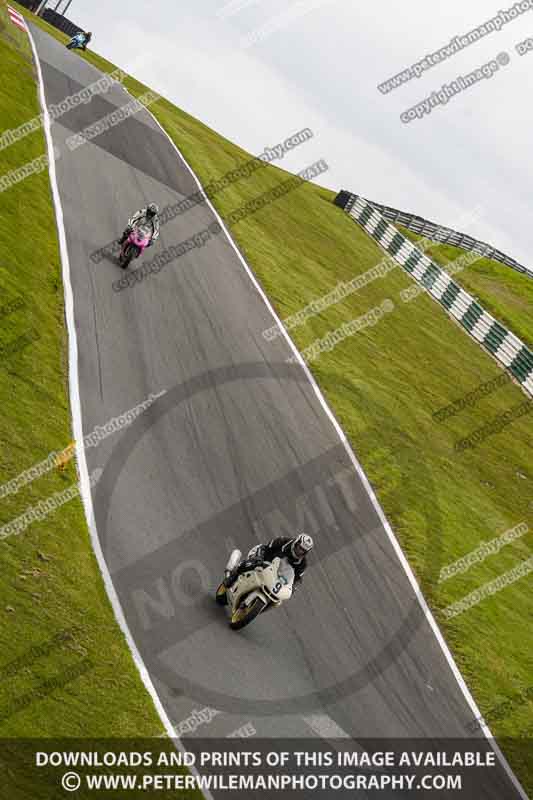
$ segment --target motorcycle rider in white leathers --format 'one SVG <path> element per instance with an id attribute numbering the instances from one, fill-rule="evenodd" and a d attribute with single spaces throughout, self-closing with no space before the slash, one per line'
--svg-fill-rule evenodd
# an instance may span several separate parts
<path id="1" fill-rule="evenodd" d="M 306 556 L 314 546 L 312 537 L 305 533 L 301 533 L 294 538 L 288 537 L 278 537 L 265 544 L 260 544 L 253 547 L 249 552 L 246 559 L 224 580 L 224 585 L 228 588 L 233 585 L 239 575 L 252 567 L 256 561 L 272 562 L 277 557 L 281 559 L 277 574 L 285 580 L 286 587 L 289 591 L 287 599 L 292 595 L 293 588 L 300 583 L 307 566 Z"/>

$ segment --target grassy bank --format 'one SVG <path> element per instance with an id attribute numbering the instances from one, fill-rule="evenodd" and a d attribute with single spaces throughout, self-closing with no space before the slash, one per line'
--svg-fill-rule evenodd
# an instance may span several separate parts
<path id="1" fill-rule="evenodd" d="M 310 365 L 363 465 L 425 593 L 464 676 L 495 735 L 506 740 L 505 753 L 528 791 L 533 791 L 533 768 L 514 738 L 531 736 L 533 656 L 525 627 L 533 614 L 531 576 L 522 577 L 459 615 L 448 619 L 446 607 L 519 565 L 531 556 L 532 536 L 529 532 L 450 580 L 439 581 L 440 569 L 520 523 L 533 528 L 533 441 L 531 415 L 522 416 L 486 438 L 474 449 L 457 452 L 456 443 L 483 425 L 524 402 L 524 394 L 514 383 L 503 385 L 440 424 L 433 413 L 501 374 L 500 367 L 425 294 L 405 304 L 399 293 L 414 282 L 398 268 L 313 317 L 290 333 L 301 350 L 329 331 L 390 299 L 395 309 L 376 324 L 347 339 Z M 231 231 L 282 318 L 288 317 L 313 300 L 331 291 L 339 281 L 347 282 L 382 260 L 383 252 L 350 218 L 332 204 L 334 193 L 314 185 L 304 185 L 235 225 Z M 173 105 L 161 99 L 150 108 L 169 133 L 205 185 L 250 157 L 247 153 Z M 271 165 L 228 187 L 212 199 L 223 217 L 246 202 L 269 190 L 288 177 L 286 172 Z M 479 299 L 505 323 L 510 314 L 522 327 L 509 324 L 520 336 L 530 323 L 487 286 Z M 90 52 L 82 56 L 107 72 L 115 67 Z M 125 82 L 134 95 L 147 89 L 131 78 Z M 303 168 L 307 163 L 304 144 L 300 149 Z"/>
<path id="2" fill-rule="evenodd" d="M 466 291 L 477 297 L 486 310 L 518 336 L 531 348 L 533 344 L 533 279 L 491 259 L 480 258 L 465 269 L 454 274 L 454 278 Z M 424 251 L 439 265 L 446 269 L 446 265 L 458 259 L 465 251 L 460 248 L 448 245 L 437 244 Z M 407 238 L 416 243 L 421 237 L 401 226 L 397 226 Z"/>

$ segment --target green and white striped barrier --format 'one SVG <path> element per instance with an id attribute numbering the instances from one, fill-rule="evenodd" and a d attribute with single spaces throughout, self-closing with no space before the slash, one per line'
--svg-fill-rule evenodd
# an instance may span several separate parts
<path id="1" fill-rule="evenodd" d="M 339 203 L 349 215 L 355 219 L 370 236 L 445 308 L 447 312 L 463 326 L 466 331 L 504 366 L 529 394 L 533 396 L 533 353 L 520 339 L 496 320 L 444 270 L 440 267 L 404 236 L 370 203 L 360 196 L 351 194 L 347 202 Z"/>

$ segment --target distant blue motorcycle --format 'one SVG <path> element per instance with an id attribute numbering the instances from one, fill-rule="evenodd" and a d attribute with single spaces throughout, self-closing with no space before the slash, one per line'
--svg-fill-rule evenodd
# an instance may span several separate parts
<path id="1" fill-rule="evenodd" d="M 71 38 L 70 42 L 65 46 L 70 50 L 77 49 L 81 49 L 85 51 L 87 46 L 92 38 L 92 32 L 85 33 L 80 31 Z"/>

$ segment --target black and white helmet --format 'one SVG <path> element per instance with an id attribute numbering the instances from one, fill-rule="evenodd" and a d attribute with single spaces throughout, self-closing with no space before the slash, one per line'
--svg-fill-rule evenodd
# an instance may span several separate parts
<path id="1" fill-rule="evenodd" d="M 151 217 L 155 216 L 159 213 L 159 209 L 156 203 L 151 203 L 147 206 L 146 213 L 148 217 Z"/>
<path id="2" fill-rule="evenodd" d="M 291 548 L 293 557 L 298 560 L 302 559 L 314 546 L 313 538 L 309 535 L 301 532 L 295 539 Z"/>

